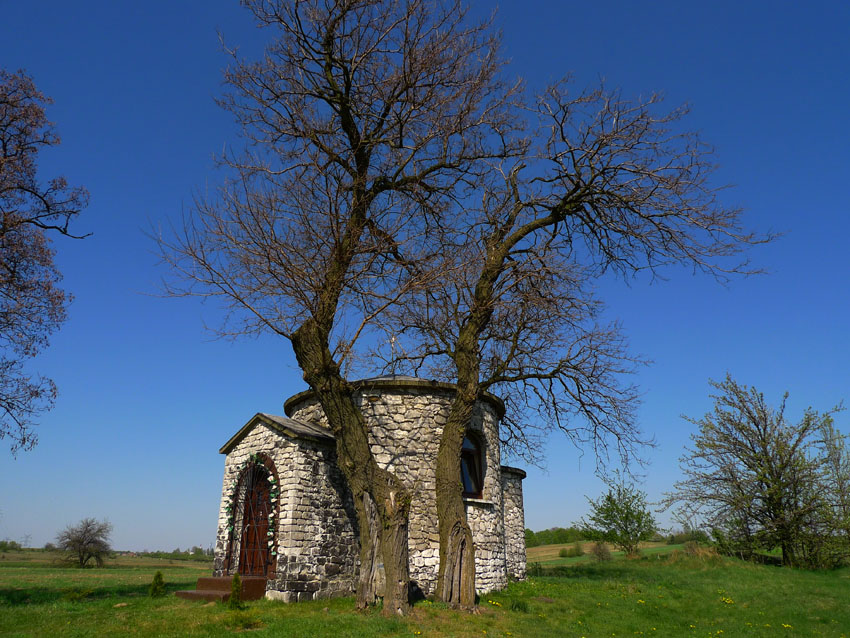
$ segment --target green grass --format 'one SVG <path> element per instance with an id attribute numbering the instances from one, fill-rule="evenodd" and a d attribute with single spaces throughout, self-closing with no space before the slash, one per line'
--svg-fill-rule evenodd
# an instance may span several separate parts
<path id="1" fill-rule="evenodd" d="M 267 601 L 248 603 L 245 611 L 232 612 L 223 605 L 192 602 L 169 596 L 152 600 L 145 594 L 157 568 L 163 572 L 168 589 L 193 588 L 196 577 L 209 574 L 209 567 L 150 560 L 121 559 L 107 568 L 81 570 L 8 556 L 0 562 L 0 636 L 230 636 L 248 631 L 253 636 L 311 637 L 407 636 L 472 638 L 673 636 L 725 638 L 783 636 L 850 637 L 850 570 L 816 573 L 740 562 L 711 556 L 691 557 L 667 551 L 647 552 L 639 559 L 617 559 L 600 565 L 590 562 L 543 568 L 542 575 L 510 586 L 507 590 L 482 597 L 479 614 L 459 613 L 429 602 L 418 603 L 408 618 L 384 618 L 378 612 L 357 613 L 350 598 L 289 605 Z"/>
<path id="2" fill-rule="evenodd" d="M 594 561 L 591 552 L 592 542 L 586 540 L 582 546 L 585 555 L 576 557 L 559 557 L 560 549 L 573 547 L 574 543 L 553 545 L 544 545 L 527 549 L 528 559 L 529 564 L 537 563 L 544 567 L 551 567 L 580 564 Z M 646 542 L 641 544 L 641 556 L 659 556 L 669 554 L 677 550 L 683 550 L 684 544 L 669 545 L 663 542 Z M 625 557 L 623 552 L 615 549 L 609 544 L 612 556 L 616 559 Z"/>

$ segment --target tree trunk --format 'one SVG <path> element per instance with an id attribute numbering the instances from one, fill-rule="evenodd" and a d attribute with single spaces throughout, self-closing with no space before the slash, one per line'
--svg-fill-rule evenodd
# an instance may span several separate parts
<path id="1" fill-rule="evenodd" d="M 316 393 L 336 440 L 337 459 L 354 498 L 359 527 L 361 567 L 357 590 L 357 606 L 361 608 L 374 604 L 376 597 L 377 556 L 382 555 L 385 573 L 384 613 L 403 614 L 408 610 L 409 571 L 408 532 L 410 495 L 395 475 L 377 466 L 368 441 L 368 429 L 354 400 L 351 387 L 341 375 L 328 346 L 327 332 L 315 320 L 309 319 L 294 334 L 292 340 L 293 349 L 306 381 Z"/>
<path id="2" fill-rule="evenodd" d="M 410 579 L 409 568 L 408 529 L 410 498 L 406 490 L 400 489 L 400 484 L 395 477 L 387 472 L 383 472 L 391 479 L 387 482 L 397 484 L 397 486 L 388 486 L 387 497 L 381 517 L 382 529 L 382 553 L 384 561 L 385 580 L 384 599 L 384 613 L 390 615 L 404 615 L 409 607 L 409 583 Z"/>
<path id="3" fill-rule="evenodd" d="M 436 467 L 436 497 L 439 525 L 440 547 L 440 560 L 436 593 L 436 599 L 454 608 L 473 609 L 475 604 L 475 556 L 472 533 L 468 523 L 462 496 L 463 489 L 461 475 L 461 449 L 467 426 L 471 417 L 477 392 L 464 391 L 459 388 L 451 407 L 441 438 Z"/>
<path id="4" fill-rule="evenodd" d="M 354 498 L 359 529 L 360 549 L 360 568 L 356 593 L 356 605 L 359 610 L 375 604 L 380 594 L 379 554 L 381 545 L 380 540 L 380 523 L 378 513 L 370 495 L 365 492 Z"/>

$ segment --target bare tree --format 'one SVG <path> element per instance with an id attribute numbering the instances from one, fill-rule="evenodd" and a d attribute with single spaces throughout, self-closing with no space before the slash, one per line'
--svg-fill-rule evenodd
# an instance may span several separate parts
<path id="1" fill-rule="evenodd" d="M 102 566 L 105 558 L 111 550 L 109 542 L 109 538 L 113 528 L 111 523 L 107 521 L 98 521 L 93 518 L 85 518 L 76 525 L 70 525 L 57 535 L 57 546 L 68 553 L 71 560 L 77 563 L 80 568 L 85 567 L 93 559 L 98 567 Z"/>
<path id="2" fill-rule="evenodd" d="M 519 448 L 534 434 L 522 421 L 531 409 L 544 414 L 542 428 L 560 428 L 580 444 L 589 443 L 602 459 L 610 445 L 627 458 L 644 441 L 633 420 L 637 393 L 623 378 L 635 365 L 616 326 L 599 325 L 591 278 L 607 271 L 622 276 L 682 263 L 720 278 L 751 270 L 734 259 L 746 246 L 767 240 L 739 229 L 740 211 L 722 206 L 710 184 L 710 152 L 695 135 L 677 132 L 685 109 L 662 112 L 657 96 L 633 103 L 603 89 L 573 95 L 565 82 L 553 86 L 531 106 L 524 106 L 518 86 L 503 84 L 496 38 L 486 25 L 468 25 L 460 3 L 417 0 L 353 0 L 333 2 L 246 2 L 262 24 L 279 33 L 261 62 L 244 62 L 236 56 L 226 78 L 233 91 L 221 101 L 241 121 L 248 146 L 243 154 L 227 154 L 221 161 L 233 171 L 216 198 L 201 200 L 174 239 L 163 239 L 164 255 L 186 278 L 172 293 L 220 297 L 233 312 L 223 333 L 238 334 L 269 330 L 290 340 L 306 381 L 316 392 L 336 437 L 339 462 L 355 497 L 361 533 L 360 606 L 374 600 L 374 573 L 380 550 L 387 573 L 386 608 L 403 613 L 406 604 L 408 492 L 395 476 L 376 465 L 369 448 L 367 430 L 344 374 L 363 335 L 380 327 L 404 338 L 404 359 L 458 385 L 440 444 L 437 483 L 441 552 L 438 598 L 468 608 L 474 604 L 474 552 L 461 494 L 460 449 L 474 404 L 484 391 L 510 389 L 507 430 Z"/>
<path id="3" fill-rule="evenodd" d="M 31 78 L 22 71 L 12 74 L 0 68 L 0 349 L 0 438 L 9 437 L 13 454 L 22 449 L 29 450 L 37 444 L 33 420 L 40 413 L 50 409 L 56 396 L 56 387 L 50 379 L 27 373 L 24 368 L 25 361 L 35 356 L 48 345 L 48 338 L 65 321 L 68 296 L 57 286 L 62 277 L 54 263 L 54 254 L 48 234 L 53 233 L 74 237 L 69 228 L 71 222 L 87 203 L 88 195 L 84 189 L 69 187 L 61 176 L 42 184 L 37 175 L 38 152 L 60 141 L 44 112 L 44 106 L 50 103 L 37 89 Z"/>
<path id="4" fill-rule="evenodd" d="M 609 271 L 625 277 L 646 269 L 655 275 L 667 264 L 685 264 L 718 277 L 755 272 L 735 258 L 746 246 L 770 240 L 739 229 L 740 210 L 723 207 L 709 181 L 711 152 L 695 135 L 676 131 L 686 110 L 663 111 L 657 95 L 634 103 L 602 88 L 572 96 L 568 82 L 553 85 L 538 101 L 539 131 L 531 137 L 543 140 L 511 165 L 495 164 L 490 179 L 482 183 L 482 205 L 464 208 L 464 215 L 451 226 L 443 226 L 437 240 L 444 245 L 451 279 L 418 290 L 393 311 L 389 329 L 403 335 L 400 359 L 439 378 L 457 382 L 458 389 L 442 436 L 437 468 L 437 500 L 440 519 L 441 559 L 437 598 L 466 608 L 474 602 L 474 552 L 462 498 L 460 459 L 462 442 L 476 400 L 486 391 L 495 391 L 509 400 L 508 442 L 530 451 L 528 416 L 545 430 L 559 428 L 580 446 L 591 445 L 597 462 L 605 463 L 611 444 L 626 463 L 645 442 L 634 420 L 638 394 L 624 379 L 638 361 L 628 353 L 617 326 L 598 325 L 599 303 L 591 296 L 592 277 Z"/>
<path id="5" fill-rule="evenodd" d="M 225 77 L 232 91 L 220 101 L 240 121 L 248 144 L 243 154 L 227 154 L 221 161 L 232 172 L 216 197 L 200 200 L 175 237 L 162 239 L 163 255 L 186 278 L 170 292 L 218 297 L 234 312 L 222 332 L 234 334 L 269 331 L 289 339 L 308 385 L 316 392 L 337 441 L 338 461 L 354 496 L 360 530 L 361 556 L 358 606 L 374 602 L 377 565 L 383 561 L 386 578 L 384 609 L 403 614 L 408 604 L 407 526 L 410 494 L 393 474 L 377 465 L 369 447 L 367 429 L 343 372 L 358 341 L 387 306 L 433 277 L 426 237 L 433 223 L 481 177 L 482 159 L 510 156 L 523 144 L 512 140 L 513 117 L 505 107 L 514 90 L 498 81 L 497 40 L 484 25 L 467 25 L 461 3 L 417 0 L 246 1 L 262 27 L 275 28 L 276 36 L 260 62 L 243 61 L 236 53 Z"/>

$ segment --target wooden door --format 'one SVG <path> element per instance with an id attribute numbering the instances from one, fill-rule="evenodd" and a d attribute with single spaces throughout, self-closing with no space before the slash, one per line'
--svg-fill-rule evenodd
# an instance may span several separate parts
<path id="1" fill-rule="evenodd" d="M 258 467 L 254 467 L 248 471 L 246 477 L 247 481 L 243 511 L 240 555 L 238 571 L 240 575 L 251 576 L 267 576 L 270 556 L 269 540 L 273 537 L 268 535 L 269 527 L 269 515 L 271 507 L 270 498 L 270 485 L 267 475 L 264 470 Z"/>

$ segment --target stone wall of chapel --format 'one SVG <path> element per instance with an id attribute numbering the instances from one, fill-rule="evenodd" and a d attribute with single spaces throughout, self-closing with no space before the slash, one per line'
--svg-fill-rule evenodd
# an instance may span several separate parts
<path id="1" fill-rule="evenodd" d="M 507 572 L 509 577 L 516 580 L 522 580 L 526 579 L 527 561 L 525 539 L 524 510 L 522 486 L 522 479 L 525 475 L 511 468 L 502 468 L 502 481 L 504 498 L 503 515 L 505 530 L 505 548 Z"/>
<path id="2" fill-rule="evenodd" d="M 279 493 L 272 547 L 274 552 L 272 570 L 267 588 L 270 596 L 287 601 L 306 600 L 349 594 L 354 591 L 358 554 L 355 513 L 352 500 L 337 464 L 333 444 L 291 438 L 280 434 L 259 423 L 226 457 L 218 530 L 215 553 L 214 575 L 225 576 L 225 562 L 230 534 L 234 534 L 233 557 L 229 573 L 234 573 L 238 568 L 240 533 L 238 517 L 233 531 L 228 529 L 227 505 L 237 485 L 240 470 L 252 454 L 262 452 L 271 457 L 278 475 Z"/>
<path id="3" fill-rule="evenodd" d="M 378 464 L 394 472 L 412 493 L 409 535 L 410 564 L 411 578 L 425 595 L 432 594 L 436 585 L 439 561 L 439 542 L 435 490 L 435 468 L 439 441 L 453 394 L 450 390 L 405 385 L 400 387 L 360 388 L 355 397 L 366 420 L 371 424 L 370 443 Z M 467 512 L 476 549 L 476 588 L 480 593 L 505 587 L 507 581 L 502 486 L 498 432 L 498 416 L 492 403 L 482 401 L 477 404 L 470 425 L 471 430 L 477 432 L 481 440 L 485 461 L 484 482 L 482 499 L 467 500 Z M 316 399 L 309 396 L 292 406 L 290 417 L 300 421 L 311 421 L 327 425 L 324 415 Z"/>

